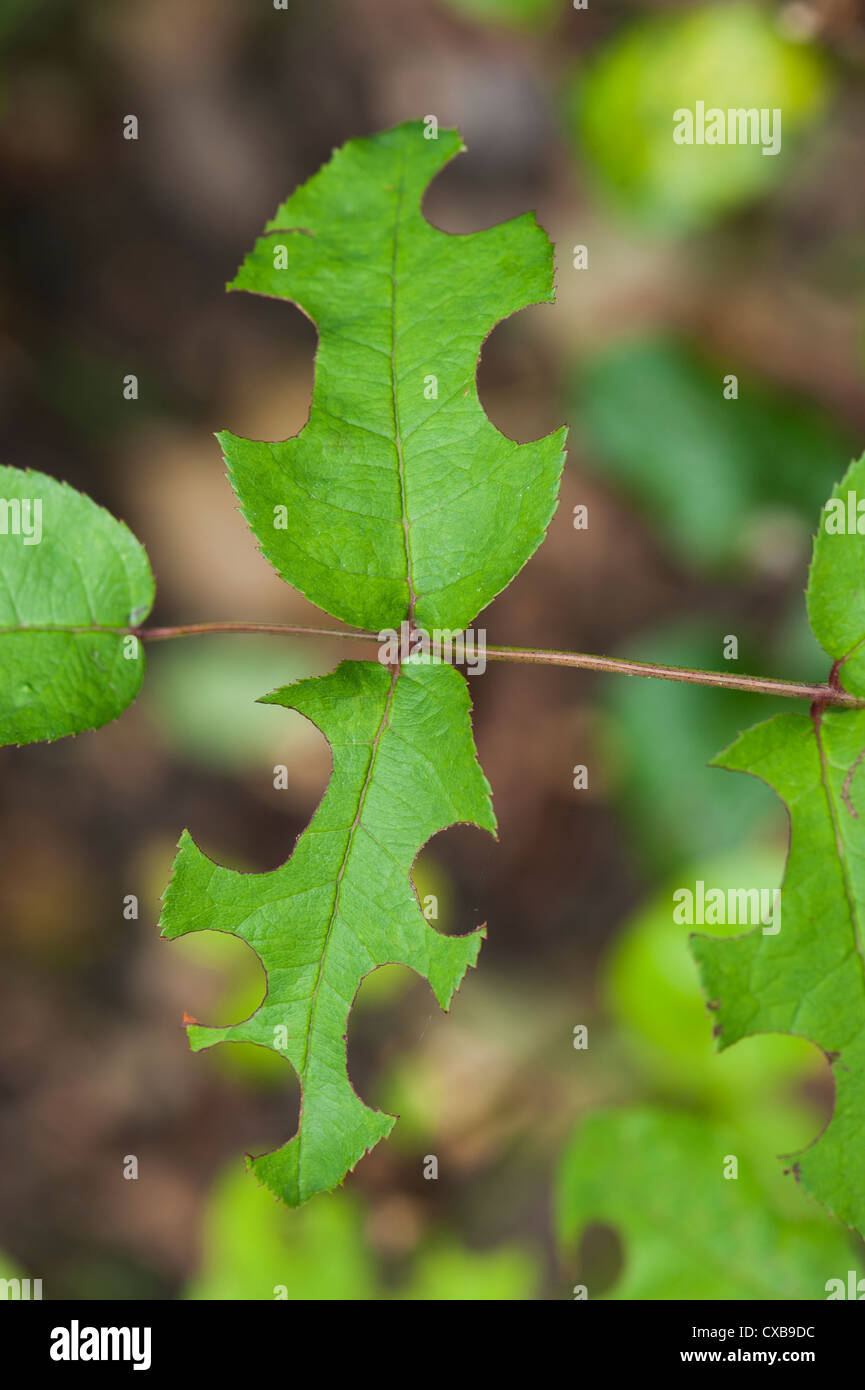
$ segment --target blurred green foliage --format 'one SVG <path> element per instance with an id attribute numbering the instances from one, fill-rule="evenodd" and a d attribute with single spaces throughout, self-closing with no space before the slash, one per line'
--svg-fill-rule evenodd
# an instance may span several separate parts
<path id="1" fill-rule="evenodd" d="M 195 1300 L 272 1300 L 281 1287 L 289 1300 L 368 1299 L 375 1295 L 374 1265 L 362 1237 L 361 1207 L 345 1193 L 323 1196 L 299 1210 L 286 1209 L 242 1170 L 234 1169 L 224 1175 L 213 1191 L 204 1222 L 202 1271 L 187 1289 L 185 1297 Z"/>
<path id="2" fill-rule="evenodd" d="M 2 1251 L 0 1251 L 0 1278 L 7 1279 L 21 1278 L 26 1277 L 22 1269 L 8 1256 Z"/>
<path id="3" fill-rule="evenodd" d="M 400 1297 L 420 1301 L 524 1301 L 532 1298 L 537 1289 L 538 1268 L 536 1259 L 525 1250 L 514 1246 L 501 1246 L 489 1252 L 473 1251 L 451 1240 L 441 1239 L 420 1250 L 413 1272 Z"/>
<path id="4" fill-rule="evenodd" d="M 621 1029 L 630 1057 L 652 1092 L 678 1097 L 762 1137 L 763 1151 L 806 1145 L 815 1135 L 821 1116 L 802 1099 L 801 1082 L 827 1076 L 825 1057 L 813 1045 L 801 1039 L 778 1035 L 755 1036 L 717 1054 L 712 1043 L 710 1020 L 687 943 L 692 930 L 718 936 L 737 935 L 751 929 L 742 925 L 722 925 L 690 928 L 673 922 L 673 890 L 691 887 L 701 878 L 707 887 L 777 889 L 783 877 L 784 849 L 749 845 L 725 856 L 704 858 L 680 872 L 629 921 L 609 957 L 606 974 L 606 994 L 613 1019 Z M 790 1184 L 773 1184 L 780 1195 Z M 797 1192 L 793 1193 L 794 1206 L 802 1204 Z"/>
<path id="5" fill-rule="evenodd" d="M 516 1246 L 502 1246 L 491 1252 L 470 1251 L 442 1233 L 419 1245 L 401 1283 L 389 1284 L 365 1234 L 362 1206 L 346 1191 L 321 1196 L 301 1209 L 287 1209 L 244 1173 L 232 1169 L 215 1187 L 205 1220 L 202 1271 L 186 1290 L 186 1297 L 195 1300 L 240 1300 L 284 1298 L 290 1300 L 359 1300 L 397 1298 L 416 1300 L 519 1300 L 531 1298 L 538 1282 L 537 1260 Z"/>
<path id="6" fill-rule="evenodd" d="M 23 21 L 28 11 L 34 8 L 31 0 L 3 0 L 0 10 L 0 41 L 10 34 Z"/>
<path id="7" fill-rule="evenodd" d="M 564 111 L 578 158 L 585 158 L 620 205 L 653 229 L 677 232 L 709 223 L 772 186 L 787 167 L 790 148 L 820 113 L 830 90 L 830 77 L 817 51 L 781 37 L 769 12 L 756 5 L 725 2 L 653 15 L 615 34 L 585 70 L 574 73 L 565 92 Z M 698 99 L 708 107 L 782 109 L 782 152 L 765 157 L 759 145 L 680 146 L 673 141 L 673 112 L 680 108 L 694 109 Z"/>
<path id="8" fill-rule="evenodd" d="M 622 1276 L 608 1296 L 618 1299 L 722 1299 L 823 1300 L 827 1280 L 846 1276 L 853 1248 L 843 1228 L 803 1204 L 798 1221 L 777 1210 L 759 1178 L 739 1132 L 688 1114 L 644 1108 L 594 1113 L 579 1126 L 563 1156 L 555 1188 L 555 1224 L 559 1241 L 570 1246 L 590 1221 L 611 1222 L 624 1236 L 625 1254 Z M 737 1177 L 724 1177 L 724 1173 L 730 1157 L 738 1159 Z"/>
<path id="9" fill-rule="evenodd" d="M 604 733 L 605 757 L 612 779 L 614 797 L 647 866 L 660 875 L 737 845 L 764 822 L 781 827 L 783 818 L 770 791 L 752 779 L 731 776 L 707 763 L 760 715 L 783 708 L 783 702 L 762 700 L 757 710 L 751 694 L 657 680 L 630 679 L 610 682 L 605 705 Z M 748 670 L 748 652 L 744 639 L 740 644 L 740 660 L 725 662 L 722 657 L 724 632 L 703 620 L 671 625 L 629 642 L 623 656 L 702 669 Z M 761 671 L 772 663 L 756 662 Z"/>
<path id="10" fill-rule="evenodd" d="M 296 711 L 276 710 L 256 702 L 267 693 L 316 671 L 315 655 L 309 648 L 280 638 L 230 635 L 210 635 L 187 643 L 169 644 L 153 655 L 143 698 L 162 734 L 167 735 L 182 756 L 205 766 L 234 773 L 264 760 L 271 766 L 286 760 L 294 745 L 321 737 Z"/>
<path id="11" fill-rule="evenodd" d="M 560 10 L 561 0 L 446 0 L 451 8 L 471 19 L 518 29 L 536 29 L 546 27 Z"/>
<path id="12" fill-rule="evenodd" d="M 797 1184 L 771 1154 L 802 1148 L 818 1133 L 822 1117 L 814 1099 L 829 1074 L 824 1056 L 806 1040 L 772 1034 L 751 1038 L 717 1055 L 711 1042 L 711 1023 L 686 943 L 692 929 L 673 922 L 673 890 L 703 880 L 707 887 L 777 887 L 783 874 L 784 849 L 747 844 L 723 857 L 705 857 L 679 873 L 630 920 L 608 958 L 605 974 L 607 1006 L 639 1078 L 633 1090 L 664 1101 L 664 1109 L 642 1105 L 590 1114 L 574 1131 L 558 1167 L 554 1226 L 564 1250 L 572 1250 L 589 1223 L 609 1223 L 625 1244 L 624 1271 L 613 1289 L 601 1295 L 618 1299 L 738 1298 L 821 1299 L 828 1279 L 843 1276 L 852 1260 L 863 1260 L 862 1246 L 821 1208 L 804 1202 Z M 736 935 L 749 928 L 726 924 L 704 929 L 713 935 Z M 724 1162 L 729 1154 L 738 1159 L 738 1177 L 724 1178 Z M 592 1281 L 590 1267 L 579 1277 Z"/>
<path id="13" fill-rule="evenodd" d="M 767 522 L 776 520 L 784 508 L 806 544 L 824 501 L 854 453 L 852 441 L 819 410 L 768 388 L 763 382 L 740 374 L 737 400 L 723 398 L 728 365 L 709 364 L 695 348 L 663 338 L 617 343 L 581 365 L 577 386 L 579 423 L 599 472 L 615 479 L 662 535 L 680 560 L 700 570 L 761 561 L 774 536 Z"/>

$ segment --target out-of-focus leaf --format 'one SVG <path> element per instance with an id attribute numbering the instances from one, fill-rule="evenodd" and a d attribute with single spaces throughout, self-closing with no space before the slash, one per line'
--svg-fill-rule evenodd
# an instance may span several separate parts
<path id="1" fill-rule="evenodd" d="M 271 1300 L 278 1297 L 290 1300 L 364 1300 L 373 1297 L 375 1272 L 362 1235 L 360 1209 L 346 1192 L 323 1198 L 300 1211 L 290 1211 L 238 1171 L 225 1176 L 214 1191 L 205 1220 L 202 1269 L 185 1294 L 191 1300 Z"/>
<path id="2" fill-rule="evenodd" d="M 852 1258 L 848 1236 L 818 1212 L 804 1208 L 798 1222 L 772 1208 L 742 1148 L 740 1135 L 684 1113 L 641 1108 L 595 1113 L 578 1126 L 561 1160 L 555 1191 L 555 1224 L 560 1243 L 571 1248 L 589 1222 L 607 1222 L 620 1232 L 624 1245 L 624 1270 L 613 1290 L 603 1296 L 618 1300 L 728 1299 L 823 1300 L 828 1279 L 845 1278 Z M 726 1179 L 723 1172 L 729 1156 L 738 1157 L 738 1177 Z"/>
<path id="3" fill-rule="evenodd" d="M 561 11 L 562 0 L 446 0 L 452 9 L 470 18 L 489 23 L 519 29 L 541 29 L 546 27 L 557 13 Z"/>
<path id="4" fill-rule="evenodd" d="M 719 779 L 708 765 L 717 748 L 754 717 L 754 697 L 738 692 L 653 680 L 619 680 L 609 683 L 606 734 L 618 803 L 652 866 L 662 873 L 737 845 L 772 811 L 772 800 L 766 791 L 741 779 Z M 703 625 L 689 624 L 666 629 L 628 644 L 623 656 L 707 669 L 723 669 L 722 632 L 710 640 Z M 741 659 L 732 669 L 748 669 Z"/>
<path id="5" fill-rule="evenodd" d="M 338 1192 L 293 1212 L 278 1204 L 267 1192 L 234 1171 L 223 1175 L 211 1194 L 205 1218 L 200 1271 L 186 1289 L 185 1298 L 197 1301 L 273 1300 L 316 1301 L 387 1299 L 446 1301 L 529 1300 L 536 1293 L 539 1277 L 539 1260 L 528 1251 L 511 1245 L 477 1253 L 461 1246 L 450 1235 L 439 1233 L 417 1249 L 402 1285 L 385 1288 L 365 1235 L 362 1208 L 348 1193 Z"/>
<path id="6" fill-rule="evenodd" d="M 738 400 L 723 397 L 724 378 L 731 367 L 711 364 L 686 345 L 662 338 L 615 344 L 581 366 L 578 381 L 578 413 L 591 457 L 601 477 L 611 476 L 641 507 L 680 559 L 698 569 L 766 562 L 765 548 L 771 541 L 768 509 L 790 508 L 805 550 L 814 518 L 851 447 L 841 431 L 817 409 L 787 398 L 746 376 L 740 378 Z"/>
<path id="7" fill-rule="evenodd" d="M 580 158 L 585 154 L 605 185 L 625 209 L 659 230 L 679 230 L 707 223 L 772 186 L 787 165 L 790 148 L 819 112 L 828 91 L 828 76 L 817 52 L 804 44 L 785 41 L 761 6 L 724 2 L 650 16 L 615 36 L 586 70 L 576 71 L 567 90 L 566 108 Z M 685 107 L 693 112 L 699 100 L 707 109 L 782 109 L 782 149 L 776 156 L 763 155 L 760 145 L 681 145 L 673 142 L 674 112 Z"/>
<path id="8" fill-rule="evenodd" d="M 19 1279 L 25 1277 L 21 1268 L 4 1252 L 0 1251 L 0 1279 Z"/>
<path id="9" fill-rule="evenodd" d="M 31 0 L 4 0 L 0 10 L 0 41 L 6 39 L 24 19 L 34 7 Z"/>
<path id="10" fill-rule="evenodd" d="M 412 1277 L 399 1297 L 410 1300 L 437 1301 L 530 1301 L 537 1289 L 539 1272 L 537 1259 L 527 1251 L 514 1247 L 502 1247 L 486 1252 L 471 1251 L 448 1240 L 441 1240 L 418 1253 Z"/>
<path id="11" fill-rule="evenodd" d="M 291 715 L 276 728 L 272 713 L 260 704 L 261 693 L 312 673 L 314 663 L 300 643 L 269 637 L 218 635 L 178 644 L 167 644 L 153 655 L 145 699 L 152 708 L 161 733 L 167 734 L 182 755 L 208 767 L 234 771 L 265 760 L 274 764 L 289 762 L 291 750 L 318 737 L 300 715 Z"/>

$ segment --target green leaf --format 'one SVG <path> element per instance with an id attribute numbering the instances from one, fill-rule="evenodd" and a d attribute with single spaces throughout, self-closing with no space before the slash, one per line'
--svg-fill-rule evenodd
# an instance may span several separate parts
<path id="1" fill-rule="evenodd" d="M 242 512 L 278 574 L 333 616 L 372 629 L 394 628 L 412 616 L 421 627 L 461 630 L 514 576 L 541 542 L 555 505 L 563 460 L 564 429 L 536 443 L 517 444 L 496 430 L 480 406 L 475 377 L 481 343 L 500 319 L 534 302 L 553 300 L 552 247 L 531 213 L 473 235 L 447 235 L 424 220 L 419 206 L 431 177 L 464 147 L 454 130 L 426 140 L 423 122 L 411 122 L 370 138 L 350 141 L 280 208 L 230 287 L 294 301 L 319 327 L 314 392 L 308 423 L 297 437 L 275 445 L 219 435 Z"/>
<path id="2" fill-rule="evenodd" d="M 442 936 L 425 922 L 409 874 L 422 844 L 453 822 L 472 822 L 493 832 L 495 827 L 488 785 L 478 766 L 471 733 L 467 684 L 449 665 L 406 665 L 393 672 L 379 664 L 347 661 L 326 677 L 303 681 L 265 697 L 265 702 L 300 711 L 318 726 L 331 744 L 335 770 L 323 801 L 287 864 L 268 874 L 246 874 L 213 865 L 184 832 L 165 901 L 161 927 L 168 938 L 207 928 L 230 932 L 247 942 L 260 958 L 267 981 L 266 997 L 247 1021 L 223 1028 L 188 1027 L 194 1050 L 225 1040 L 257 1043 L 282 1053 L 294 1067 L 301 1083 L 302 1105 L 299 1132 L 281 1149 L 250 1161 L 256 1177 L 293 1206 L 340 1183 L 348 1170 L 392 1128 L 395 1119 L 365 1106 L 352 1089 L 346 1070 L 346 1031 L 352 1003 L 363 978 L 382 964 L 403 964 L 427 978 L 441 1007 L 446 1009 L 467 968 L 477 961 L 483 929 L 465 937 Z"/>
<path id="3" fill-rule="evenodd" d="M 856 695 L 865 696 L 865 514 L 865 460 L 865 455 L 852 463 L 844 478 L 835 488 L 822 517 L 815 544 L 807 594 L 808 613 L 813 630 L 822 647 L 839 665 L 838 673 L 844 688 Z"/>
<path id="4" fill-rule="evenodd" d="M 813 719 L 801 714 L 781 715 L 744 733 L 727 751 L 714 760 L 717 766 L 754 773 L 775 789 L 787 805 L 791 818 L 790 850 L 781 895 L 781 930 L 769 935 L 760 928 L 728 941 L 694 935 L 692 945 L 721 1049 L 754 1032 L 783 1032 L 806 1038 L 827 1053 L 836 1087 L 836 1108 L 828 1126 L 814 1145 L 789 1158 L 802 1186 L 848 1224 L 865 1233 L 865 999 L 862 951 L 862 924 L 865 907 L 865 778 L 862 774 L 862 755 L 865 748 L 865 712 L 826 710 Z"/>
<path id="5" fill-rule="evenodd" d="M 561 1244 L 571 1247 L 590 1221 L 610 1223 L 621 1231 L 625 1246 L 624 1271 L 608 1297 L 620 1300 L 728 1299 L 824 1300 L 829 1278 L 845 1278 L 852 1259 L 848 1238 L 816 1212 L 796 1222 L 773 1208 L 736 1131 L 721 1129 L 688 1114 L 643 1108 L 595 1113 L 577 1128 L 562 1158 L 555 1190 L 555 1225 Z M 724 1178 L 727 1156 L 738 1158 L 738 1177 Z"/>
<path id="6" fill-rule="evenodd" d="M 155 585 L 144 550 L 125 525 L 81 493 L 41 473 L 0 466 L 0 745 L 49 740 L 98 727 L 117 717 L 132 702 L 141 684 L 145 662 L 140 643 L 122 632 L 141 623 L 151 610 Z"/>
<path id="7" fill-rule="evenodd" d="M 781 929 L 775 935 L 761 929 L 728 941 L 694 935 L 691 946 L 713 1014 L 720 1048 L 756 1032 L 782 1032 L 804 1037 L 822 1049 L 832 1069 L 837 1101 L 830 1124 L 809 1148 L 789 1157 L 800 1184 L 847 1224 L 865 1233 L 865 939 L 865 711 L 832 709 L 815 702 L 810 716 L 786 713 L 750 729 L 713 762 L 719 767 L 752 773 L 774 788 L 787 806 L 791 821 L 790 849 L 781 895 Z M 808 610 L 815 634 L 840 667 L 846 687 L 861 694 L 862 671 L 856 647 L 865 635 L 863 587 L 865 536 L 859 536 L 856 506 L 848 513 L 848 501 L 865 482 L 865 460 L 858 460 L 832 494 L 838 506 L 827 505 L 815 545 L 808 590 Z M 845 524 L 840 532 L 826 522 L 838 511 Z"/>

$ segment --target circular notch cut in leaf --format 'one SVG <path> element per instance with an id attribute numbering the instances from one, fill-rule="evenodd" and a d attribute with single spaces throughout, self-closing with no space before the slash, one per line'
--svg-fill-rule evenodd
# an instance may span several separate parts
<path id="1" fill-rule="evenodd" d="M 464 148 L 458 132 L 439 130 L 437 140 L 426 140 L 424 123 L 416 120 L 346 144 L 282 205 L 229 287 L 295 302 L 320 328 L 309 420 L 297 436 L 274 444 L 220 433 L 230 480 L 261 550 L 283 579 L 335 618 L 380 632 L 411 617 L 423 628 L 460 631 L 509 584 L 541 543 L 555 508 L 564 458 L 565 429 L 521 445 L 495 429 L 479 401 L 476 373 L 482 345 L 496 323 L 531 304 L 553 301 L 553 246 L 531 212 L 480 232 L 452 236 L 429 224 L 420 207 L 431 179 Z"/>
<path id="2" fill-rule="evenodd" d="M 30 743 L 94 729 L 117 717 L 134 700 L 143 679 L 144 658 L 140 643 L 123 631 L 144 621 L 153 603 L 154 583 L 146 553 L 127 527 L 83 494 L 43 474 L 0 466 L 0 745 Z"/>

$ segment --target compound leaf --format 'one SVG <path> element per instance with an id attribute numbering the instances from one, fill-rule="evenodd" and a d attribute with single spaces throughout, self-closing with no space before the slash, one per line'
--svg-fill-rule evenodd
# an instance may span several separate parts
<path id="1" fill-rule="evenodd" d="M 617 1284 L 606 1296 L 618 1300 L 750 1299 L 775 1300 L 825 1299 L 828 1280 L 846 1277 L 851 1254 L 847 1237 L 817 1212 L 796 1221 L 774 1209 L 742 1148 L 741 1135 L 693 1115 L 647 1108 L 594 1113 L 576 1129 L 562 1157 L 555 1189 L 555 1226 L 560 1243 L 571 1248 L 590 1222 L 608 1222 L 623 1234 L 624 1267 Z M 730 1159 L 737 1159 L 737 1177 L 724 1176 Z"/>
<path id="2" fill-rule="evenodd" d="M 273 872 L 249 875 L 213 865 L 184 832 L 160 923 L 168 938 L 207 928 L 230 932 L 247 942 L 260 958 L 268 983 L 263 1001 L 247 1021 L 216 1029 L 192 1023 L 187 1030 L 194 1050 L 222 1041 L 254 1042 L 281 1053 L 293 1064 L 301 1083 L 301 1117 L 297 1135 L 280 1149 L 250 1161 L 256 1176 L 282 1200 L 296 1206 L 315 1193 L 332 1189 L 393 1126 L 394 1118 L 367 1107 L 354 1092 L 346 1071 L 346 1029 L 354 998 L 364 976 L 385 963 L 405 964 L 428 980 L 441 1007 L 446 1009 L 467 968 L 477 961 L 483 929 L 464 937 L 443 937 L 425 921 L 410 879 L 412 862 L 427 839 L 454 822 L 472 822 L 493 832 L 495 827 L 488 785 L 477 763 L 470 726 L 468 687 L 451 665 L 405 665 L 393 671 L 377 663 L 347 661 L 328 676 L 306 680 L 270 694 L 264 702 L 298 710 L 321 728 L 333 750 L 333 773 L 327 792 L 288 863 Z"/>
<path id="3" fill-rule="evenodd" d="M 422 627 L 460 630 L 512 579 L 541 542 L 554 509 L 563 461 L 564 429 L 534 443 L 517 444 L 496 430 L 481 407 L 474 378 L 482 342 L 499 320 L 533 302 L 553 300 L 553 248 L 531 213 L 482 232 L 451 236 L 432 226 L 421 214 L 420 202 L 433 175 L 464 148 L 457 132 L 444 130 L 427 140 L 423 122 L 410 122 L 370 138 L 351 140 L 280 208 L 229 287 L 294 301 L 320 328 L 313 398 L 308 422 L 299 435 L 282 443 L 254 442 L 226 433 L 219 435 L 238 502 L 265 555 L 281 576 L 331 615 L 371 629 L 395 628 L 411 617 Z"/>
<path id="4" fill-rule="evenodd" d="M 775 789 L 788 807 L 791 823 L 790 848 L 781 895 L 781 930 L 771 935 L 761 929 L 727 941 L 694 935 L 691 946 L 713 1014 L 720 1048 L 755 1033 L 780 1032 L 805 1037 L 826 1052 L 836 1087 L 835 1113 L 821 1137 L 807 1149 L 789 1157 L 801 1185 L 846 1223 L 865 1234 L 865 923 L 865 711 L 827 708 L 817 702 L 809 715 L 785 713 L 749 730 L 713 761 L 717 766 L 753 774 Z M 816 636 L 837 662 L 846 687 L 856 692 L 862 679 L 855 648 L 865 635 L 862 596 L 865 567 L 865 536 L 827 529 L 828 510 L 816 542 L 807 603 Z M 857 462 L 833 494 L 847 515 L 848 496 L 865 484 L 865 460 Z"/>
<path id="5" fill-rule="evenodd" d="M 123 631 L 142 622 L 153 604 L 154 582 L 145 551 L 125 525 L 80 492 L 41 473 L 2 466 L 0 470 L 0 745 L 50 740 L 98 727 L 117 717 L 135 697 L 141 684 L 145 664 L 140 642 Z"/>

